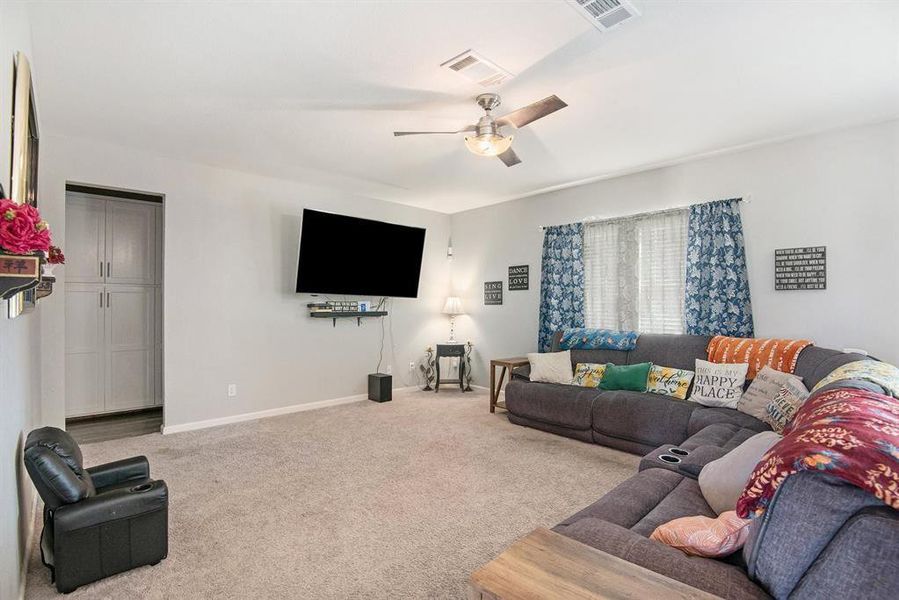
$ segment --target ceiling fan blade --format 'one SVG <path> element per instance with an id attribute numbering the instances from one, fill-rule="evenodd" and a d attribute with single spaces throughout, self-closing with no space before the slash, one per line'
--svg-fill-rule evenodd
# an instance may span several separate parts
<path id="1" fill-rule="evenodd" d="M 511 147 L 504 152 L 496 156 L 508 167 L 512 167 L 522 162 Z"/>
<path id="2" fill-rule="evenodd" d="M 433 134 L 456 134 L 474 131 L 477 129 L 475 125 L 471 125 L 457 131 L 395 131 L 394 136 L 424 135 Z"/>
<path id="3" fill-rule="evenodd" d="M 496 120 L 497 125 L 501 126 L 506 125 L 512 125 L 516 128 L 520 128 L 536 120 L 546 116 L 567 106 L 567 104 L 556 96 L 553 95 L 522 108 L 514 111 Z"/>

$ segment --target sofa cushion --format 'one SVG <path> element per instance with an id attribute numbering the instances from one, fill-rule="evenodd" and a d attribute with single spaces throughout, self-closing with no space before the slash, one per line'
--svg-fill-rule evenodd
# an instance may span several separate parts
<path id="1" fill-rule="evenodd" d="M 691 436 L 704 429 L 710 425 L 720 423 L 732 424 L 741 428 L 750 429 L 756 432 L 765 431 L 772 429 L 768 425 L 756 418 L 733 409 L 720 407 L 707 407 L 697 406 L 691 416 L 688 428 L 688 435 Z"/>
<path id="2" fill-rule="evenodd" d="M 651 540 L 628 529 L 598 518 L 584 518 L 572 524 L 557 526 L 554 531 L 602 551 L 720 597 L 735 600 L 770 598 L 766 592 L 748 579 L 744 569 L 720 560 L 686 555 L 679 550 Z"/>
<path id="3" fill-rule="evenodd" d="M 594 400 L 598 394 L 596 390 L 567 385 L 513 381 L 507 384 L 505 392 L 507 410 L 518 416 L 559 426 L 582 430 L 589 430 L 591 426 L 591 413 Z"/>
<path id="4" fill-rule="evenodd" d="M 720 448 L 726 452 L 735 448 L 759 432 L 730 423 L 715 423 L 708 426 L 691 436 L 679 446 L 684 449 L 691 450 L 705 446 L 712 446 Z"/>
<path id="5" fill-rule="evenodd" d="M 543 422 L 525 417 L 518 416 L 511 412 L 507 412 L 507 418 L 512 424 L 533 428 L 557 435 L 579 440 L 584 442 L 593 443 L 593 432 L 589 429 L 572 428 Z"/>
<path id="6" fill-rule="evenodd" d="M 628 353 L 627 364 L 633 364 L 647 362 L 679 369 L 694 370 L 696 359 L 705 359 L 707 355 L 706 348 L 711 338 L 710 336 L 679 335 L 661 334 L 642 334 L 638 340 L 636 349 Z"/>
<path id="7" fill-rule="evenodd" d="M 690 556 L 647 538 L 659 525 L 680 517 L 701 515 L 711 517 L 717 516 L 703 500 L 696 481 L 670 471 L 661 469 L 648 469 L 623 482 L 596 502 L 557 525 L 555 531 L 598 549 L 703 590 L 729 598 L 767 598 L 766 593 L 751 582 L 740 567 L 717 560 Z"/>
<path id="8" fill-rule="evenodd" d="M 705 501 L 695 480 L 665 469 L 647 469 L 638 473 L 620 484 L 597 501 L 562 522 L 561 525 L 572 524 L 583 518 L 598 518 L 632 530 L 647 538 L 660 525 L 676 518 L 696 515 L 717 516 Z"/>
<path id="9" fill-rule="evenodd" d="M 601 391 L 594 402 L 592 423 L 594 431 L 608 436 L 637 442 L 651 449 L 668 442 L 679 443 L 687 438 L 687 427 L 696 404 L 686 401 L 654 394 L 629 391 Z"/>

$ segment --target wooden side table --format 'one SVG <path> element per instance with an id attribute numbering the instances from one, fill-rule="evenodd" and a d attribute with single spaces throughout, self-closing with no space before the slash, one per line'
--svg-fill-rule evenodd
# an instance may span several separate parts
<path id="1" fill-rule="evenodd" d="M 490 412 L 495 413 L 496 406 L 505 409 L 505 402 L 499 402 L 498 399 L 506 373 L 508 370 L 510 382 L 512 376 L 511 371 L 513 368 L 529 364 L 527 357 L 514 357 L 516 358 L 493 359 L 490 362 Z M 498 381 L 496 379 L 496 367 L 502 367 Z"/>
<path id="2" fill-rule="evenodd" d="M 629 599 L 652 600 L 712 600 L 718 597 L 544 528 L 539 528 L 516 542 L 495 559 L 472 574 L 469 581 L 468 600 L 558 600 L 567 599 L 590 600 L 618 600 Z"/>

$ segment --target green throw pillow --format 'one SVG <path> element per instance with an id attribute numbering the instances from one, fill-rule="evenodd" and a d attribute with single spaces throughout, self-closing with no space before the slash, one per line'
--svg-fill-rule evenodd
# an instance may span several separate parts
<path id="1" fill-rule="evenodd" d="M 652 363 L 647 362 L 632 365 L 618 366 L 608 362 L 602 378 L 600 382 L 599 389 L 604 390 L 625 390 L 641 392 L 645 392 L 647 388 L 647 382 Z"/>

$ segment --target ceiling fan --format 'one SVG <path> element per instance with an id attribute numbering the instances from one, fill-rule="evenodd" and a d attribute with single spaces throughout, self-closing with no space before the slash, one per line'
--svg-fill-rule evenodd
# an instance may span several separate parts
<path id="1" fill-rule="evenodd" d="M 511 125 L 517 130 L 534 121 L 566 107 L 566 103 L 554 95 L 512 112 L 500 118 L 494 118 L 490 113 L 500 105 L 501 100 L 499 95 L 491 93 L 477 95 L 476 101 L 486 113 L 477 123 L 456 131 L 395 131 L 394 136 L 422 135 L 427 134 L 453 134 L 473 132 L 477 135 L 464 137 L 467 148 L 473 153 L 480 156 L 497 156 L 508 168 L 522 162 L 511 147 L 514 136 L 502 136 L 500 127 Z"/>

